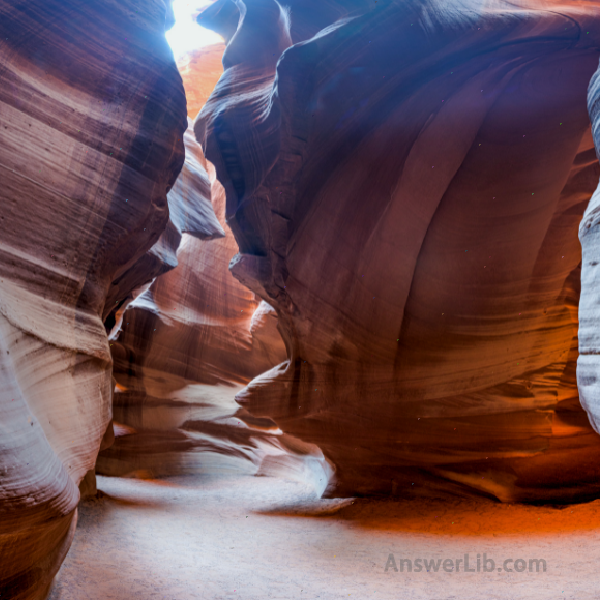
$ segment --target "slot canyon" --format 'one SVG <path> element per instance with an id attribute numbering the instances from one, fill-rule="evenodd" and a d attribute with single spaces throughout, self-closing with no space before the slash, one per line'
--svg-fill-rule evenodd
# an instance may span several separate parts
<path id="1" fill-rule="evenodd" d="M 0 600 L 308 600 L 597 599 L 600 528 L 600 0 L 0 0 Z"/>

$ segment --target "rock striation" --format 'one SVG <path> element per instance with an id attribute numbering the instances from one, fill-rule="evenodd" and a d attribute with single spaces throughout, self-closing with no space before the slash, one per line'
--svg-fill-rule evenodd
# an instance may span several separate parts
<path id="1" fill-rule="evenodd" d="M 115 444 L 100 453 L 96 467 L 98 473 L 108 475 L 148 477 L 183 474 L 210 474 L 215 455 L 230 457 L 231 472 L 271 474 L 279 473 L 311 483 L 322 493 L 332 471 L 319 449 L 284 435 L 271 419 L 256 419 L 236 404 L 234 397 L 251 379 L 285 360 L 285 348 L 278 330 L 275 310 L 236 280 L 228 270 L 228 264 L 239 248 L 224 219 L 225 195 L 211 165 L 205 162 L 189 129 L 186 135 L 186 164 L 195 149 L 200 169 L 208 169 L 212 179 L 212 190 L 208 185 L 202 192 L 208 205 L 212 201 L 223 227 L 220 237 L 208 245 L 186 233 L 177 252 L 178 266 L 155 281 L 121 313 L 122 330 L 110 336 L 116 386 L 114 400 Z M 182 192 L 190 188 L 183 171 L 169 197 L 180 187 Z"/>
<path id="2" fill-rule="evenodd" d="M 217 0 L 198 20 L 227 38 L 223 75 L 193 126 L 226 192 L 226 216 L 241 250 L 231 263 L 233 275 L 276 309 L 288 354 L 283 364 L 259 376 L 237 396 L 239 403 L 257 417 L 273 419 L 284 431 L 319 446 L 336 465 L 336 482 L 330 494 L 377 493 L 410 496 L 450 491 L 459 494 L 481 493 L 507 501 L 570 501 L 600 494 L 600 442 L 579 403 L 575 375 L 581 254 L 576 230 L 600 175 L 586 105 L 586 92 L 600 55 L 598 3 L 518 1 L 326 2 L 320 10 L 298 0 Z"/>
<path id="3" fill-rule="evenodd" d="M 166 6 L 162 0 L 112 2 L 49 0 L 0 0 L 0 557 L 0 596 L 14 600 L 43 599 L 71 543 L 75 528 L 80 482 L 93 489 L 89 476 L 101 446 L 111 442 L 112 362 L 104 322 L 135 290 L 172 265 L 175 245 L 164 242 L 158 251 L 155 245 L 165 229 L 174 237 L 173 224 L 187 221 L 187 214 L 169 216 L 167 193 L 173 186 L 184 162 L 183 134 L 186 129 L 186 103 L 182 81 L 164 37 Z"/>
<path id="4" fill-rule="evenodd" d="M 225 236 L 224 232 L 214 212 L 210 199 L 210 183 L 201 149 L 194 138 L 192 130 L 188 127 L 184 135 L 185 159 L 180 175 L 172 188 L 167 192 L 167 201 L 169 214 L 165 229 L 152 247 L 112 283 L 107 298 L 104 321 L 105 326 L 113 338 L 117 335 L 122 324 L 123 312 L 131 302 L 148 288 L 157 277 L 173 269 L 178 265 L 177 252 L 186 234 L 198 240 L 207 241 Z"/>

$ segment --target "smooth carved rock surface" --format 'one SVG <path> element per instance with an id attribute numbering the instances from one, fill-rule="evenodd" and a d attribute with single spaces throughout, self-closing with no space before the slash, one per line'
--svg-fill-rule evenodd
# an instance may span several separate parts
<path id="1" fill-rule="evenodd" d="M 579 308 L 579 355 L 577 365 L 577 377 L 580 400 L 595 430 L 600 432 L 600 331 L 599 286 L 600 276 L 598 265 L 600 261 L 600 187 L 598 187 L 591 199 L 580 225 L 579 234 L 582 250 L 581 293 Z M 588 101 L 594 139 L 598 155 L 600 156 L 600 69 L 595 74 L 590 83 Z"/>
<path id="2" fill-rule="evenodd" d="M 74 533 L 79 482 L 92 470 L 111 416 L 112 364 L 103 321 L 139 282 L 123 276 L 156 242 L 168 223 L 167 191 L 172 187 L 184 161 L 183 134 L 186 128 L 186 106 L 183 85 L 164 35 L 166 9 L 163 0 L 131 1 L 88 2 L 0 0 L 0 591 L 1 597 L 22 600 L 43 598 L 68 549 Z M 154 274 L 136 274 L 149 282 Z"/>
<path id="3" fill-rule="evenodd" d="M 193 126 L 227 193 L 226 215 L 241 250 L 230 266 L 236 277 L 277 309 L 289 360 L 254 380 L 237 398 L 254 416 L 273 418 L 284 431 L 319 446 L 336 465 L 337 493 L 378 492 L 412 496 L 446 490 L 469 494 L 475 491 L 505 500 L 574 500 L 600 493 L 600 442 L 579 403 L 576 384 L 577 318 L 581 253 L 576 230 L 600 175 L 586 105 L 586 91 L 600 57 L 600 2 L 394 1 L 325 3 L 329 14 L 295 0 L 218 1 L 201 15 L 202 23 L 230 40 L 222 60 L 226 70 Z"/>
<path id="4" fill-rule="evenodd" d="M 185 234 L 177 255 L 178 267 L 159 278 L 122 313 L 122 331 L 111 340 L 117 386 L 114 399 L 115 443 L 100 454 L 96 468 L 98 473 L 110 475 L 135 475 L 144 477 L 205 472 L 215 453 L 231 457 L 231 470 L 243 468 L 247 473 L 280 473 L 313 483 L 320 493 L 325 489 L 331 470 L 319 449 L 282 434 L 271 420 L 253 418 L 235 403 L 234 397 L 252 378 L 286 359 L 285 347 L 278 331 L 275 311 L 234 278 L 227 267 L 238 248 L 230 228 L 226 227 L 221 238 L 206 244 Z M 214 183 L 203 191 L 207 203 L 212 203 L 224 226 L 225 194 L 211 166 L 205 163 L 197 144 L 186 135 L 187 163 L 192 145 L 196 146 L 200 167 L 212 173 Z M 187 184 L 182 173 L 175 187 Z"/>
<path id="5" fill-rule="evenodd" d="M 112 282 L 107 299 L 104 322 L 113 337 L 118 333 L 124 312 L 128 305 L 148 288 L 157 277 L 173 269 L 178 265 L 177 252 L 185 233 L 199 240 L 207 241 L 225 236 L 224 232 L 214 212 L 210 199 L 210 182 L 201 148 L 195 140 L 192 129 L 188 128 L 184 134 L 185 160 L 180 175 L 172 188 L 167 194 L 169 214 L 165 229 L 153 246 L 116 280 Z"/>

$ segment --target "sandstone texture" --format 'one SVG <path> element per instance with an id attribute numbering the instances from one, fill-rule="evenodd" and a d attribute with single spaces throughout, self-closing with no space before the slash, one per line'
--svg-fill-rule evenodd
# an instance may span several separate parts
<path id="1" fill-rule="evenodd" d="M 577 379 L 581 404 L 586 411 L 595 430 L 600 432 L 600 383 L 599 379 L 600 369 L 600 316 L 599 293 L 600 274 L 597 268 L 600 258 L 600 218 L 600 186 L 592 196 L 579 227 L 579 237 L 582 249 L 581 290 L 579 309 L 579 355 L 577 363 Z M 600 70 L 595 73 L 590 84 L 588 99 L 593 134 L 597 151 L 600 157 Z"/>
<path id="2" fill-rule="evenodd" d="M 217 0 L 199 14 L 197 22 L 220 33 L 227 43 L 196 51 L 180 63 L 183 81 L 163 34 L 174 20 L 171 0 L 0 0 L 0 598 L 43 600 L 74 538 L 79 497 L 96 495 L 95 473 L 147 477 L 177 474 L 279 474 L 332 496 L 377 494 L 408 498 L 478 494 L 503 501 L 572 502 L 600 495 L 600 427 L 598 272 L 598 164 L 600 92 L 600 0 Z"/>
<path id="3" fill-rule="evenodd" d="M 107 300 L 104 323 L 111 336 L 115 337 L 120 329 L 124 311 L 131 302 L 148 288 L 157 277 L 173 269 L 178 265 L 177 252 L 186 235 L 202 241 L 212 240 L 224 236 L 224 232 L 214 212 L 210 199 L 210 183 L 201 148 L 194 139 L 192 130 L 188 128 L 184 134 L 185 160 L 178 178 L 173 187 L 167 192 L 167 200 L 169 215 L 165 229 L 152 247 L 111 284 Z"/>
<path id="4" fill-rule="evenodd" d="M 215 44 L 199 48 L 192 51 L 180 59 L 177 64 L 178 68 L 183 79 L 186 95 L 189 118 L 195 118 L 213 92 L 215 86 L 223 72 L 222 60 L 225 44 Z"/>
<path id="5" fill-rule="evenodd" d="M 458 494 L 480 493 L 506 501 L 576 500 L 600 493 L 600 441 L 579 404 L 576 379 L 581 256 L 576 230 L 600 176 L 586 103 L 587 88 L 600 56 L 600 3 L 519 1 L 325 2 L 316 9 L 309 1 L 219 0 L 200 15 L 199 22 L 228 38 L 222 78 L 195 121 L 195 132 L 226 191 L 226 216 L 241 250 L 231 263 L 232 274 L 277 310 L 288 360 L 257 378 L 236 398 L 254 416 L 273 419 L 284 431 L 320 447 L 338 469 L 330 494 L 377 493 L 410 496 L 451 491 Z"/>
<path id="6" fill-rule="evenodd" d="M 116 384 L 114 403 L 115 443 L 100 454 L 96 468 L 99 474 L 144 477 L 205 473 L 212 453 L 231 457 L 231 469 L 235 470 L 236 460 L 245 459 L 248 472 L 265 474 L 285 472 L 286 476 L 310 482 L 321 492 L 325 489 L 331 470 L 319 449 L 282 434 L 273 420 L 254 418 L 236 404 L 234 397 L 252 378 L 284 361 L 287 355 L 278 329 L 275 310 L 234 278 L 227 267 L 238 250 L 233 234 L 224 222 L 225 194 L 210 165 L 205 162 L 190 129 L 186 135 L 186 166 L 191 156 L 197 157 L 198 168 L 211 175 L 212 187 L 206 174 L 207 185 L 201 192 L 208 206 L 212 202 L 223 227 L 216 222 L 221 238 L 207 244 L 185 233 L 177 252 L 177 267 L 156 280 L 120 314 L 121 330 L 110 336 Z M 178 190 L 189 190 L 184 168 L 170 196 Z"/>
<path id="7" fill-rule="evenodd" d="M 196 233 L 205 214 L 196 210 L 169 215 L 167 192 L 172 188 L 184 162 L 183 134 L 186 129 L 186 103 L 182 82 L 164 35 L 167 10 L 162 0 L 107 2 L 36 1 L 1 0 L 0 9 L 0 597 L 15 600 L 44 598 L 74 535 L 80 481 L 85 490 L 93 491 L 93 470 L 101 444 L 111 443 L 112 363 L 104 322 L 131 296 L 135 288 L 150 283 L 157 274 L 174 265 L 173 239 L 150 252 L 166 228 L 172 238 L 183 221 Z"/>

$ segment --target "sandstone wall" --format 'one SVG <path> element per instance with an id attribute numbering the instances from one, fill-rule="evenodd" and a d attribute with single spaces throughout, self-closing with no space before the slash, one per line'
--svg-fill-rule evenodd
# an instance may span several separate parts
<path id="1" fill-rule="evenodd" d="M 224 223 L 224 190 L 214 176 L 214 169 L 205 160 L 189 129 L 186 135 L 187 161 L 193 156 L 207 179 L 201 193 L 209 207 L 212 202 L 223 227 L 217 222 L 221 238 L 208 243 L 185 234 L 177 251 L 177 267 L 156 280 L 120 314 L 121 329 L 111 335 L 116 391 L 114 401 L 115 443 L 101 453 L 97 465 L 98 474 L 152 476 L 201 473 L 210 468 L 210 452 L 246 459 L 248 472 L 254 472 L 270 448 L 278 455 L 283 454 L 276 424 L 268 419 L 255 420 L 235 403 L 234 397 L 253 377 L 285 360 L 285 347 L 278 331 L 275 311 L 234 278 L 227 267 L 238 248 L 231 231 Z M 190 182 L 181 174 L 172 192 L 188 193 Z M 232 470 L 239 463 L 232 460 Z"/>
<path id="2" fill-rule="evenodd" d="M 149 282 L 170 260 L 168 251 L 133 278 L 126 275 L 159 239 L 169 220 L 167 196 L 184 163 L 183 134 L 186 128 L 186 104 L 182 81 L 164 37 L 166 7 L 162 0 L 83 2 L 56 0 L 1 1 L 0 6 L 0 564 L 0 595 L 15 600 L 43 598 L 70 545 L 76 522 L 79 483 L 93 467 L 111 418 L 112 364 L 104 321 L 141 283 Z"/>
<path id="3" fill-rule="evenodd" d="M 460 494 L 478 492 L 505 500 L 571 500 L 595 496 L 600 490 L 599 441 L 579 403 L 576 389 L 577 315 L 581 254 L 576 231 L 599 176 L 586 104 L 587 86 L 599 63 L 599 2 L 399 1 L 323 3 L 327 11 L 313 10 L 306 1 L 219 1 L 201 15 L 203 25 L 221 32 L 234 27 L 223 61 L 225 72 L 195 122 L 195 132 L 227 193 L 226 215 L 241 250 L 231 264 L 234 275 L 277 309 L 289 360 L 253 381 L 237 398 L 253 415 L 272 418 L 285 431 L 318 445 L 337 466 L 337 493 L 434 494 L 440 489 Z"/>

